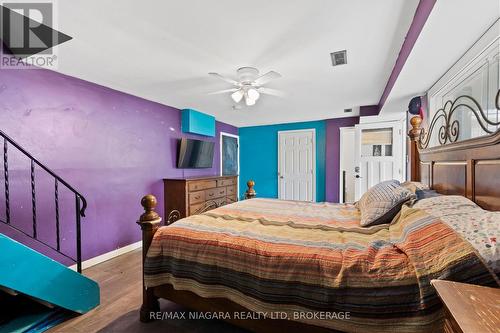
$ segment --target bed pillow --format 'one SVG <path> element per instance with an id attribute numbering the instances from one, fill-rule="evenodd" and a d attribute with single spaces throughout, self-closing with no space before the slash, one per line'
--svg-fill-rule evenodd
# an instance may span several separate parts
<path id="1" fill-rule="evenodd" d="M 367 226 L 380 224 L 390 223 L 394 217 L 400 210 L 402 205 L 409 200 L 416 198 L 415 194 L 401 185 L 397 180 L 392 180 L 379 183 L 368 190 L 355 205 L 360 210 L 361 216 L 360 226 Z"/>
<path id="2" fill-rule="evenodd" d="M 419 190 L 417 189 L 415 193 L 417 201 L 418 200 L 426 199 L 438 196 L 439 196 L 443 195 L 434 190 Z"/>
<path id="3" fill-rule="evenodd" d="M 430 214 L 436 217 L 440 217 L 448 215 L 452 215 L 471 212 L 473 210 L 482 210 L 478 205 L 469 199 L 463 196 L 457 195 L 441 195 L 434 197 L 420 200 L 415 203 L 413 207 L 415 208 L 422 209 L 426 211 Z"/>
<path id="4" fill-rule="evenodd" d="M 423 191 L 428 190 L 430 189 L 428 185 L 425 184 L 420 182 L 410 181 L 406 181 L 402 183 L 401 184 L 401 185 L 413 193 L 415 193 L 418 191 Z"/>

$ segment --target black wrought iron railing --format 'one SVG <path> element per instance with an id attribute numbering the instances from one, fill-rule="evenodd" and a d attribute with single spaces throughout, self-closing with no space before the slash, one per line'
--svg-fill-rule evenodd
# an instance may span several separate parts
<path id="1" fill-rule="evenodd" d="M 64 180 L 30 154 L 10 137 L 0 130 L 0 135 L 3 139 L 3 161 L 5 200 L 5 215 L 6 221 L 0 220 L 0 221 L 19 232 L 31 238 L 76 263 L 78 272 L 82 272 L 81 233 L 81 218 L 85 216 L 85 211 L 87 207 L 87 202 L 83 195 L 82 195 Z M 14 225 L 11 220 L 10 184 L 9 181 L 9 158 L 8 154 L 11 147 L 15 148 L 30 160 L 31 199 L 32 211 L 32 232 L 29 233 Z M 36 186 L 36 166 L 42 169 L 50 175 L 54 180 L 55 227 L 56 239 L 55 246 L 46 241 L 40 240 L 38 236 L 37 215 Z M 60 208 L 59 192 L 60 184 L 72 192 L 75 198 L 76 247 L 76 256 L 66 253 L 61 248 Z"/>

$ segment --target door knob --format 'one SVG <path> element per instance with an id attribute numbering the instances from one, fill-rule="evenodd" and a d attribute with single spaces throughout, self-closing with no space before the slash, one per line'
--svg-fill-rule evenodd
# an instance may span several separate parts
<path id="1" fill-rule="evenodd" d="M 357 175 L 355 175 L 355 178 L 363 178 L 361 176 Z"/>
<path id="2" fill-rule="evenodd" d="M 281 176 L 280 175 L 280 179 L 283 179 L 285 177 Z"/>

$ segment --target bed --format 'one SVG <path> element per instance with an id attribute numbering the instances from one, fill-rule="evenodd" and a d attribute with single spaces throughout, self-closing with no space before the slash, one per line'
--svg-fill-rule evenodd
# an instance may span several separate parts
<path id="1" fill-rule="evenodd" d="M 500 209 L 500 172 L 500 131 L 485 137 L 425 149 L 419 146 L 422 135 L 418 121 L 412 121 L 412 180 L 425 183 L 444 196 L 430 201 L 423 200 L 413 205 L 404 205 L 392 223 L 365 227 L 359 225 L 359 210 L 351 204 L 310 203 L 261 199 L 246 200 L 177 221 L 171 225 L 160 227 L 161 219 L 154 211 L 155 198 L 147 195 L 142 202 L 146 211 L 138 222 L 143 231 L 144 281 L 141 321 L 153 320 L 151 314 L 158 310 L 158 298 L 165 298 L 194 310 L 223 314 L 222 318 L 246 329 L 259 332 L 285 331 L 294 332 L 434 332 L 442 331 L 442 305 L 430 283 L 431 279 L 443 279 L 498 287 L 498 278 L 477 246 L 453 225 L 461 216 L 464 224 L 475 218 L 467 207 L 462 215 L 452 206 L 448 208 L 457 215 L 443 213 L 447 205 L 475 205 L 478 216 Z"/>

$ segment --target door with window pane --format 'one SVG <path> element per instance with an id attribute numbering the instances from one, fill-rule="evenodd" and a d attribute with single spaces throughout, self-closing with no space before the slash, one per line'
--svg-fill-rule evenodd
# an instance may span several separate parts
<path id="1" fill-rule="evenodd" d="M 404 161 L 403 142 L 403 123 L 400 121 L 391 121 L 356 125 L 356 132 L 355 181 L 356 185 L 355 198 L 357 200 L 371 187 L 383 181 L 394 179 L 404 181 L 404 169 L 405 165 Z"/>

